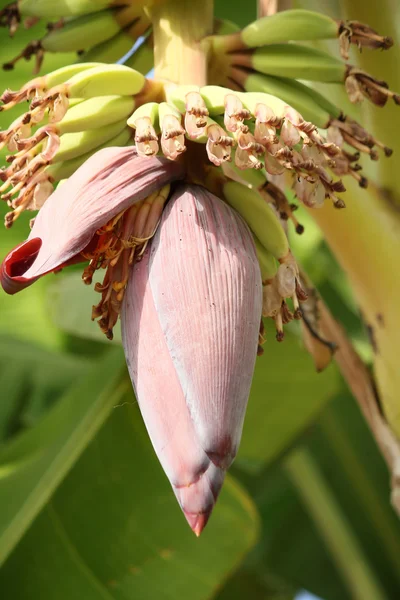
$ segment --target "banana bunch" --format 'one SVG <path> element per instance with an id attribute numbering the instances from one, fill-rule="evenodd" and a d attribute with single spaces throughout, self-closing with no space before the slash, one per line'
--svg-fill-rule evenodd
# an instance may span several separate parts
<path id="1" fill-rule="evenodd" d="M 77 52 L 83 55 L 84 62 L 96 61 L 101 62 L 114 62 L 119 60 L 130 51 L 136 40 L 147 33 L 150 28 L 150 22 L 143 11 L 139 2 L 121 2 L 119 7 L 107 2 L 90 2 L 81 0 L 81 2 L 27 2 L 23 1 L 18 4 L 20 12 L 16 15 L 15 11 L 9 15 L 11 29 L 15 32 L 15 22 L 21 20 L 21 15 L 28 15 L 32 18 L 49 17 L 59 17 L 59 21 L 47 23 L 48 32 L 41 40 L 33 40 L 12 60 L 3 66 L 6 70 L 12 69 L 19 60 L 23 58 L 29 60 L 32 56 L 36 56 L 35 73 L 39 71 L 46 52 L 54 53 L 61 52 Z M 47 11 L 52 7 L 52 12 Z M 9 13 L 12 7 L 8 7 Z M 5 14 L 3 20 L 7 18 Z"/>
<path id="2" fill-rule="evenodd" d="M 136 96 L 145 90 L 148 95 L 159 94 L 159 85 L 146 81 L 142 74 L 122 65 L 77 64 L 59 69 L 48 75 L 34 79 L 18 92 L 6 91 L 1 98 L 3 102 L 2 110 L 7 110 L 19 102 L 30 101 L 30 110 L 15 120 L 8 129 L 0 133 L 0 148 L 6 146 L 11 153 L 5 160 L 10 164 L 0 171 L 0 195 L 14 209 L 6 215 L 6 226 L 10 227 L 19 214 L 26 209 L 35 210 L 41 207 L 53 190 L 54 183 L 67 178 L 96 151 L 107 146 L 124 146 L 133 143 L 132 131 L 127 124 L 127 118 L 135 110 Z"/>
<path id="3" fill-rule="evenodd" d="M 234 158 L 235 166 L 242 170 L 265 168 L 266 172 L 272 176 L 286 173 L 292 176 L 296 186 L 296 192 L 301 201 L 310 206 L 320 206 L 326 197 L 330 197 L 337 208 L 343 207 L 343 202 L 335 195 L 345 189 L 341 181 L 334 181 L 327 168 L 337 168 L 341 174 L 352 175 L 359 180 L 358 166 L 353 165 L 354 156 L 346 152 L 336 143 L 329 140 L 320 133 L 314 123 L 304 120 L 298 111 L 275 95 L 263 93 L 234 93 L 230 90 L 217 86 L 206 86 L 200 89 L 192 86 L 178 86 L 167 90 L 167 102 L 175 106 L 184 118 L 185 135 L 190 140 L 205 144 L 209 160 L 216 166 L 220 166 Z M 339 129 L 331 128 L 330 134 L 339 138 Z"/>
<path id="4" fill-rule="evenodd" d="M 330 118 L 338 119 L 341 112 L 320 94 L 311 93 L 308 88 L 297 80 L 315 81 L 325 83 L 343 83 L 351 102 L 357 103 L 366 98 L 379 107 L 384 106 L 389 99 L 400 105 L 400 96 L 389 89 L 386 83 L 375 78 L 369 74 L 322 51 L 295 43 L 301 41 L 339 37 L 346 48 L 350 42 L 366 47 L 388 49 L 392 44 L 392 40 L 380 36 L 370 28 L 357 22 L 337 22 L 324 15 L 304 10 L 288 10 L 256 21 L 240 32 L 234 32 L 227 35 L 215 35 L 208 38 L 211 48 L 209 59 L 209 78 L 212 83 L 226 85 L 238 90 L 261 91 L 274 94 L 289 102 L 307 118 L 316 110 L 316 124 L 320 127 L 325 127 Z M 344 53 L 347 59 L 347 49 Z"/>
<path id="5" fill-rule="evenodd" d="M 350 44 L 356 45 L 360 50 L 364 47 L 375 49 L 389 49 L 393 44 L 393 40 L 389 37 L 382 36 L 370 27 L 357 21 L 346 21 L 333 19 L 326 15 L 317 12 L 301 9 L 281 11 L 273 15 L 261 18 L 247 26 L 240 32 L 226 32 L 225 37 L 221 32 L 211 38 L 212 44 L 216 50 L 226 53 L 246 50 L 289 41 L 307 41 L 339 39 L 340 49 L 343 58 L 348 61 L 348 53 Z"/>

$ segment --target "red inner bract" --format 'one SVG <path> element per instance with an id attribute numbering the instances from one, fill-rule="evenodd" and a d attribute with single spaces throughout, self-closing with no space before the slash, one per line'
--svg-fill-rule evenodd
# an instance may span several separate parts
<path id="1" fill-rule="evenodd" d="M 38 254 L 42 244 L 42 240 L 39 238 L 34 238 L 29 240 L 19 246 L 9 254 L 4 263 L 4 267 L 7 274 L 10 278 L 21 277 L 32 266 Z"/>

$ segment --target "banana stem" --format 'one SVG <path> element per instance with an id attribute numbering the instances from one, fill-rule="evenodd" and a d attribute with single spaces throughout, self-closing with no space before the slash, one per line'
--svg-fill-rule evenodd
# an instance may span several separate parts
<path id="1" fill-rule="evenodd" d="M 207 46 L 201 43 L 202 39 L 212 33 L 213 23 L 213 0 L 202 0 L 198 2 L 191 0 L 167 0 L 163 3 L 149 8 L 148 13 L 153 25 L 155 65 L 155 78 L 178 84 L 189 84 L 202 86 L 207 83 Z"/>
<path id="2" fill-rule="evenodd" d="M 400 293 L 400 281 L 396 264 L 400 249 L 399 225 L 400 217 L 397 209 L 391 205 L 380 190 L 371 184 L 369 189 L 361 192 L 354 182 L 348 181 L 346 186 L 350 189 L 344 197 L 347 207 L 345 211 L 337 211 L 328 205 L 318 210 L 311 211 L 313 218 L 321 228 L 336 257 L 349 277 L 362 311 L 371 339 L 374 350 L 374 364 L 379 396 L 385 416 L 394 433 L 400 438 L 400 406 L 399 402 L 400 372 L 398 365 L 398 333 L 400 329 L 400 312 L 398 304 Z"/>

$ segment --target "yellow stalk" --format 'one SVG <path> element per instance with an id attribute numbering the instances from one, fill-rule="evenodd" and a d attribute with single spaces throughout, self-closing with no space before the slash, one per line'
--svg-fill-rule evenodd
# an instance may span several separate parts
<path id="1" fill-rule="evenodd" d="M 165 2 L 147 9 L 153 25 L 155 68 L 155 78 L 177 84 L 190 84 L 200 86 L 206 85 L 207 80 L 207 64 L 206 49 L 201 41 L 204 37 L 211 34 L 213 29 L 213 0 L 202 0 L 198 2 L 191 0 L 166 0 Z"/>

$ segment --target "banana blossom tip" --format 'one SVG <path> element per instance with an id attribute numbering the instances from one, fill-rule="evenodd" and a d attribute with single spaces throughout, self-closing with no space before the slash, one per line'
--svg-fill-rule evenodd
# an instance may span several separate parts
<path id="1" fill-rule="evenodd" d="M 190 527 L 198 536 L 206 525 L 224 481 L 225 473 L 237 453 L 257 352 L 262 303 L 262 281 L 252 235 L 244 220 L 224 202 L 202 187 L 177 182 L 185 178 L 184 165 L 159 157 L 143 158 L 132 147 L 103 149 L 81 166 L 70 179 L 50 196 L 37 215 L 29 239 L 7 254 L 1 268 L 1 283 L 6 292 L 13 294 L 32 284 L 40 277 L 75 262 L 89 262 L 83 273 L 84 283 L 90 283 L 95 269 L 106 267 L 104 282 L 95 286 L 102 298 L 91 314 L 109 338 L 120 314 L 126 360 L 141 411 L 154 448 Z"/>

